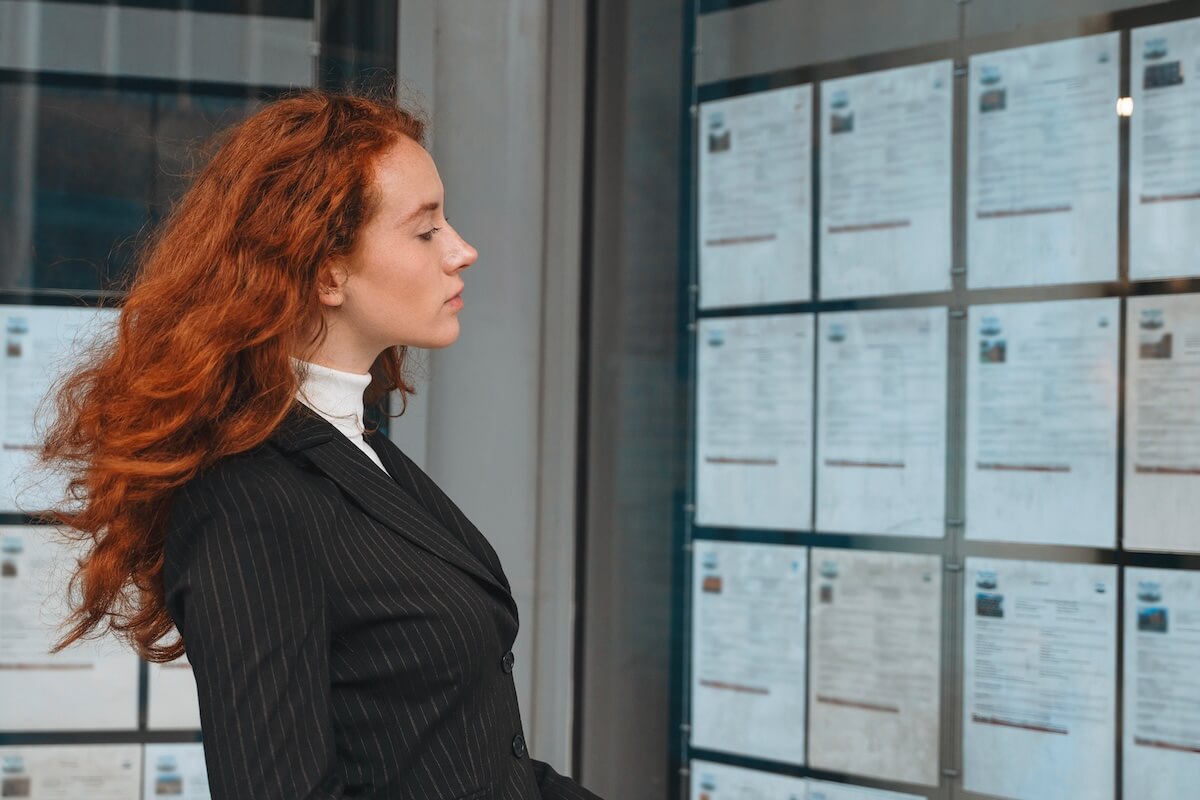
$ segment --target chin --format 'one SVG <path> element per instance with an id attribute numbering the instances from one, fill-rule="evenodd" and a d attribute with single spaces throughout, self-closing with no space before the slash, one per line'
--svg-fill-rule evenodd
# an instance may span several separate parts
<path id="1" fill-rule="evenodd" d="M 436 335 L 429 336 L 425 340 L 415 344 L 414 346 L 424 349 L 440 349 L 448 347 L 453 344 L 458 340 L 461 331 L 456 320 L 452 328 L 445 331 L 441 331 Z"/>

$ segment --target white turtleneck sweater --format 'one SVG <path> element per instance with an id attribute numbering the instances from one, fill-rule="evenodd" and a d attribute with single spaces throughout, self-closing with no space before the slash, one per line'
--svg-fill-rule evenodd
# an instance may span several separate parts
<path id="1" fill-rule="evenodd" d="M 347 372 L 292 358 L 293 365 L 298 368 L 306 366 L 307 372 L 297 393 L 297 399 L 333 425 L 341 433 L 368 456 L 378 467 L 386 473 L 378 454 L 365 440 L 363 435 L 364 393 L 371 381 L 371 375 Z"/>

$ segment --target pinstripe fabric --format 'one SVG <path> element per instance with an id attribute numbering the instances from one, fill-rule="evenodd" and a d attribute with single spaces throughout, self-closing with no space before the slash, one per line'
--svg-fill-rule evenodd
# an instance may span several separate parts
<path id="1" fill-rule="evenodd" d="M 600 800 L 525 752 L 509 653 L 518 630 L 517 610 L 495 550 L 444 493 L 385 436 L 368 436 L 388 475 L 327 422 L 299 403 L 265 445 L 251 452 L 226 459 L 180 489 L 171 507 L 165 549 L 164 577 L 168 610 L 183 635 L 196 678 L 210 785 L 213 799 L 381 798 L 417 800 Z"/>

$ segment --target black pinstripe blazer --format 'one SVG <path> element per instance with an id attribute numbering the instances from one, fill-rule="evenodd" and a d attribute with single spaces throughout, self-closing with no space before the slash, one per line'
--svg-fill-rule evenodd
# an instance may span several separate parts
<path id="1" fill-rule="evenodd" d="M 297 800 L 301 798 L 391 798 L 407 800 L 599 800 L 596 796 L 527 754 L 514 686 L 512 646 L 518 629 L 517 610 L 497 556 L 488 542 L 426 474 L 382 434 L 367 436 L 392 478 L 325 420 L 299 403 L 262 447 L 224 460 L 180 489 L 172 502 L 166 536 L 164 570 L 167 608 L 183 637 L 197 682 L 207 768 L 213 800 Z"/>

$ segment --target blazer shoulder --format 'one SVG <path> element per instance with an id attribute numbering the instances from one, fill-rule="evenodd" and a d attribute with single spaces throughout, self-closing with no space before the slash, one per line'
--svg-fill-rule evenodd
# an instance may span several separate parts
<path id="1" fill-rule="evenodd" d="M 250 451 L 221 459 L 177 489 L 171 503 L 169 519 L 172 528 L 210 516 L 234 511 L 243 514 L 259 512 L 291 516 L 290 511 L 302 505 L 310 505 L 317 497 L 311 490 L 316 477 L 267 442 Z"/>

